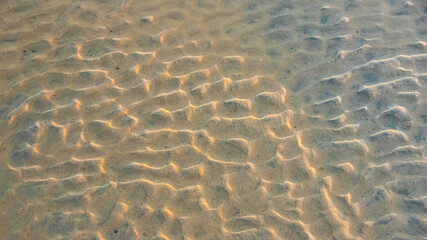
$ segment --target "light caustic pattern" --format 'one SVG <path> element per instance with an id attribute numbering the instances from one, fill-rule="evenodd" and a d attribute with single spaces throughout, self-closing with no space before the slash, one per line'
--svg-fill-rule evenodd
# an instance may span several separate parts
<path id="1" fill-rule="evenodd" d="M 0 0 L 0 160 L 0 205 L 1 239 L 302 239 L 423 239 L 427 233 L 427 180 L 426 175 L 427 95 L 427 6 L 425 1 L 374 0 L 316 1 L 206 1 L 135 1 L 14 1 Z"/>

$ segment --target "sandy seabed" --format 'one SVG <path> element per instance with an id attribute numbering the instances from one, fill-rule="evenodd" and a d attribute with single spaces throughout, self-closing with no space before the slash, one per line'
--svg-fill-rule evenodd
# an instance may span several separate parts
<path id="1" fill-rule="evenodd" d="M 15 240 L 74 239 L 228 240 L 266 239 L 394 239 L 427 239 L 427 2 L 423 0 L 408 1 L 394 0 L 161 0 L 157 1 L 119 0 L 30 0 L 0 0 L 0 239 Z"/>

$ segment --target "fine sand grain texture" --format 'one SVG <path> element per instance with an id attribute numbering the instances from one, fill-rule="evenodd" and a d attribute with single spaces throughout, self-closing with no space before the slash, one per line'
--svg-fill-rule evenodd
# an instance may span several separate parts
<path id="1" fill-rule="evenodd" d="M 375 239 L 412 240 L 427 239 L 427 4 L 424 0 L 157 0 L 0 0 L 0 239 L 134 240 L 145 239 L 157 240 L 336 239 Z"/>

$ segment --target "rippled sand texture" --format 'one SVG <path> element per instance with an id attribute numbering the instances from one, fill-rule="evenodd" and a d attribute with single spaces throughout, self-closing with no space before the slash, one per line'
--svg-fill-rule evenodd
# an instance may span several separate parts
<path id="1" fill-rule="evenodd" d="M 139 1 L 135 0 L 63 1 L 0 1 L 0 160 L 0 239 L 187 239 L 424 239 L 427 234 L 427 53 L 427 3 L 422 0 L 410 2 L 395 0 L 275 1 L 187 0 Z"/>

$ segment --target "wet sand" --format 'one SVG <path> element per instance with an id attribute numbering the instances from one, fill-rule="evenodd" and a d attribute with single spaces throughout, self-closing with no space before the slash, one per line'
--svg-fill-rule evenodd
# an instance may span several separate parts
<path id="1" fill-rule="evenodd" d="M 14 1 L 0 0 L 0 224 L 0 239 L 149 239 L 153 240 L 192 239 L 426 239 L 427 231 L 427 1 L 381 0 L 282 1 L 182 0 L 138 1 L 134 0 L 64 1 L 54 0 Z"/>

